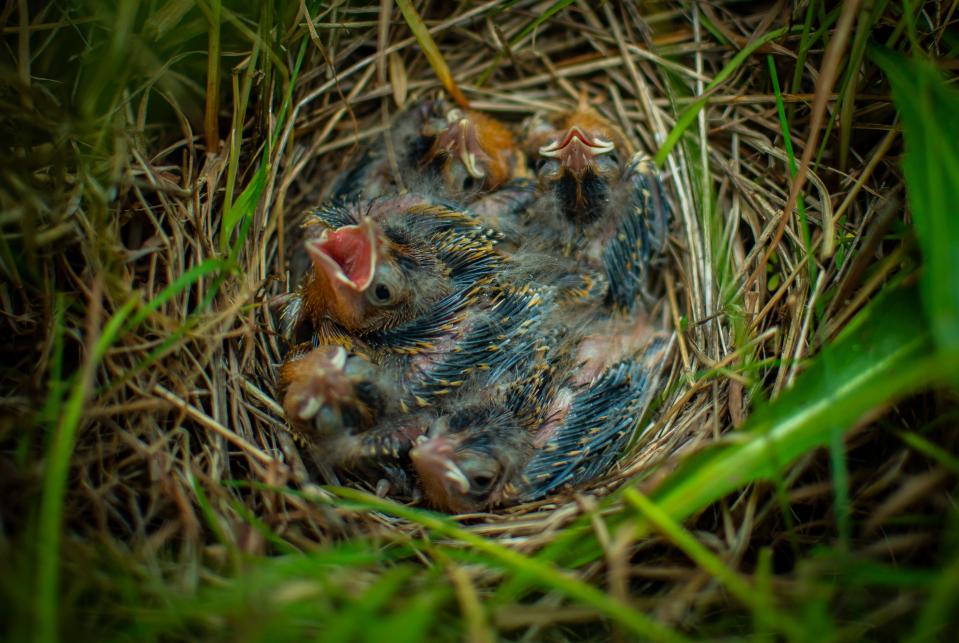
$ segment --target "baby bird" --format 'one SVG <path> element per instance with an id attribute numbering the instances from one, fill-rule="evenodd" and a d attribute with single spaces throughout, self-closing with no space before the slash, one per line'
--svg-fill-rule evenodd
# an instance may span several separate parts
<path id="1" fill-rule="evenodd" d="M 312 265 L 295 297 L 291 298 L 283 314 L 284 328 L 288 336 L 295 336 L 297 328 L 306 324 L 311 332 L 325 336 L 346 334 L 361 337 L 377 331 L 394 328 L 426 315 L 436 318 L 439 308 L 448 308 L 448 298 L 468 300 L 467 293 L 494 273 L 501 260 L 486 229 L 475 217 L 414 195 L 404 195 L 326 206 L 306 221 L 307 238 L 304 244 Z"/>
<path id="2" fill-rule="evenodd" d="M 435 508 L 453 514 L 476 513 L 501 504 L 506 501 L 513 491 L 513 482 L 520 473 L 532 450 L 525 427 L 520 426 L 508 408 L 490 404 L 462 410 L 436 420 L 429 428 L 426 439 L 419 441 L 411 451 L 410 456 L 417 479 L 429 504 Z"/>
<path id="3" fill-rule="evenodd" d="M 532 436 L 556 394 L 565 369 L 569 367 L 550 347 L 550 342 L 544 341 L 519 362 L 510 377 L 501 380 L 498 386 L 485 390 L 471 400 L 463 400 L 456 408 L 434 420 L 426 433 L 418 439 L 410 454 L 412 465 L 427 501 L 435 508 L 452 513 L 468 513 L 480 511 L 506 502 L 517 493 L 516 483 L 533 451 Z"/>
<path id="4" fill-rule="evenodd" d="M 358 223 L 322 231 L 319 237 L 307 240 L 306 247 L 314 268 L 302 287 L 303 311 L 318 327 L 330 319 L 349 332 L 361 335 L 375 329 L 392 327 L 417 315 L 439 298 L 449 293 L 451 286 L 446 270 L 433 253 L 428 252 L 413 240 L 403 237 L 398 229 L 384 226 L 365 216 Z"/>
<path id="5" fill-rule="evenodd" d="M 410 357 L 429 350 L 437 342 L 443 342 L 462 321 L 500 260 L 481 225 L 471 216 L 409 195 L 324 207 L 307 222 L 308 237 L 304 244 L 312 266 L 296 295 L 290 298 L 281 320 L 286 336 L 298 345 L 281 368 L 280 377 L 285 411 L 293 426 L 309 441 L 329 441 L 331 435 L 348 435 L 367 430 L 405 401 L 399 390 L 400 373 Z M 352 455 L 342 448 L 344 455 L 330 458 L 346 461 Z"/>
<path id="6" fill-rule="evenodd" d="M 465 204 L 481 193 L 494 190 L 511 179 L 526 176 L 525 156 L 515 141 L 512 132 L 506 125 L 483 113 L 453 105 L 441 98 L 418 103 L 396 117 L 388 133 L 389 142 L 383 139 L 366 149 L 341 176 L 333 190 L 333 199 L 369 198 L 396 193 L 402 188 L 419 193 L 430 193 Z"/>
<path id="7" fill-rule="evenodd" d="M 658 392 L 660 372 L 665 361 L 664 343 L 653 341 L 647 348 L 637 349 L 637 342 L 648 342 L 652 331 L 620 328 L 620 337 L 608 335 L 616 329 L 604 324 L 576 340 L 559 342 L 545 358 L 548 366 L 534 365 L 536 372 L 508 390 L 502 401 L 461 409 L 429 429 L 409 454 L 426 499 L 433 507 L 453 513 L 478 512 L 506 504 L 537 499 L 564 486 L 581 484 L 593 480 L 611 467 L 634 436 L 653 396 Z M 597 350 L 601 345 L 610 350 L 601 353 Z M 570 360 L 578 363 L 571 369 Z"/>
<path id="8" fill-rule="evenodd" d="M 587 104 L 584 96 L 578 107 L 551 120 L 534 117 L 528 128 L 526 144 L 529 151 L 537 160 L 537 174 L 545 190 L 552 193 L 564 216 L 579 224 L 589 224 L 603 216 L 610 198 L 610 185 L 619 180 L 622 167 L 621 160 L 630 156 L 631 152 L 624 136 L 616 127 Z"/>
<path id="9" fill-rule="evenodd" d="M 566 253 L 589 265 L 601 267 L 609 281 L 608 302 L 612 307 L 628 311 L 633 310 L 639 297 L 646 295 L 649 281 L 648 269 L 664 254 L 672 211 L 663 186 L 652 164 L 642 153 L 634 153 L 620 130 L 582 100 L 577 108 L 549 121 L 537 119 L 530 125 L 527 146 L 537 157 L 540 198 L 528 208 L 527 234 L 545 236 Z"/>
<path id="10" fill-rule="evenodd" d="M 654 341 L 642 351 L 611 364 L 587 386 L 581 388 L 561 411 L 563 418 L 537 436 L 535 453 L 521 472 L 522 484 L 515 501 L 527 501 L 541 498 L 563 487 L 580 485 L 595 479 L 609 470 L 624 453 L 639 429 L 653 399 L 660 389 L 661 373 L 666 362 L 666 341 Z"/>
<path id="11" fill-rule="evenodd" d="M 478 186 L 487 191 L 492 191 L 512 178 L 525 174 L 525 158 L 516 144 L 512 133 L 504 124 L 478 111 L 451 106 L 444 101 L 435 101 L 431 106 L 430 114 L 421 130 L 422 135 L 432 139 L 432 143 L 421 161 L 436 167 L 446 186 L 453 191 L 467 192 Z"/>
<path id="12" fill-rule="evenodd" d="M 327 208 L 319 212 L 310 224 L 321 229 L 305 242 L 314 266 L 283 315 L 289 337 L 308 331 L 310 338 L 281 369 L 284 408 L 291 423 L 308 441 L 321 443 L 334 465 L 368 456 L 401 455 L 409 445 L 410 431 L 395 432 L 397 420 L 421 409 L 433 409 L 468 388 L 479 387 L 508 375 L 530 353 L 543 308 L 551 306 L 552 292 L 500 281 L 504 259 L 496 252 L 486 230 L 469 215 L 408 195 Z"/>

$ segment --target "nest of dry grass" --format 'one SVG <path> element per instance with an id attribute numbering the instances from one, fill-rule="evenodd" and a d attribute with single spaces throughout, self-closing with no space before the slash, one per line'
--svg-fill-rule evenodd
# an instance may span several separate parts
<path id="1" fill-rule="evenodd" d="M 19 209 L 43 209 L 33 252 L 41 273 L 0 285 L 6 331 L 13 338 L 4 351 L 4 443 L 18 444 L 27 458 L 4 457 L 3 523 L 13 525 L 42 481 L 41 438 L 19 441 L 13 428 L 51 411 L 42 400 L 70 405 L 65 387 L 55 399 L 47 394 L 51 373 L 77 372 L 83 386 L 65 501 L 68 550 L 108 541 L 139 558 L 165 551 L 201 550 L 214 560 L 224 539 L 253 555 L 274 550 L 250 517 L 296 548 L 312 549 L 331 541 L 369 536 L 386 543 L 422 535 L 424 525 L 336 500 L 292 438 L 277 399 L 277 368 L 285 351 L 273 302 L 293 288 L 288 261 L 302 215 L 322 203 L 337 172 L 405 106 L 442 88 L 398 13 L 386 22 L 366 12 L 356 27 L 312 32 L 284 119 L 279 104 L 255 106 L 259 111 L 221 141 L 190 129 L 198 120 L 174 103 L 184 131 L 179 141 L 141 135 L 143 112 L 121 109 L 116 193 L 63 212 L 52 206 L 79 184 L 48 173 L 56 189 Z M 710 92 L 708 102 L 662 169 L 677 214 L 659 301 L 648 314 L 675 335 L 666 390 L 649 428 L 614 470 L 591 486 L 464 521 L 467 530 L 525 553 L 541 550 L 582 514 L 591 514 L 606 555 L 583 572 L 584 579 L 606 579 L 613 596 L 626 596 L 637 582 L 652 590 L 649 607 L 665 622 L 691 623 L 724 599 L 708 578 L 655 538 L 636 544 L 605 532 L 596 502 L 629 479 L 652 489 L 679 461 L 743 423 L 757 399 L 774 397 L 795 379 L 806 357 L 831 340 L 910 255 L 883 235 L 903 207 L 902 179 L 895 166 L 894 110 L 888 100 L 869 100 L 870 79 L 863 80 L 856 129 L 844 152 L 828 139 L 818 166 L 805 169 L 804 218 L 780 216 L 791 202 L 789 162 L 765 54 L 776 55 L 784 87 L 798 57 L 805 64 L 797 77 L 825 79 L 830 63 L 819 49 L 797 54 L 798 39 L 787 34 L 767 41 Z M 490 3 L 427 12 L 427 24 L 471 105 L 511 123 L 573 106 L 583 91 L 641 149 L 656 154 L 683 113 L 744 45 L 789 23 L 788 11 L 705 6 L 696 11 L 670 6 L 640 12 L 630 3 L 579 3 L 522 35 L 543 7 L 525 2 L 497 14 Z M 697 518 L 698 537 L 732 564 L 754 565 L 757 543 L 771 547 L 783 565 L 833 528 L 828 460 L 812 451 L 793 468 L 778 500 L 769 487 L 750 488 Z M 939 522 L 880 541 L 876 536 L 902 506 L 928 512 L 948 502 L 948 472 L 930 467 L 905 447 L 862 429 L 849 438 L 850 486 L 856 512 L 871 513 L 860 542 L 902 559 L 924 560 L 922 548 L 940 541 Z M 792 146 L 801 151 L 824 140 L 821 117 L 834 94 L 784 93 L 778 97 L 785 107 Z M 254 185 L 262 167 L 262 192 L 232 230 L 224 222 L 225 213 L 246 206 L 239 187 Z M 898 427 L 924 419 L 926 411 L 910 406 L 885 422 Z M 505 611 L 504 626 L 529 626 L 536 614 Z M 98 345 L 122 310 L 121 333 L 104 351 Z M 222 252 L 245 234 L 229 267 Z M 283 87 L 284 78 L 257 78 L 252 81 Z M 499 577 L 490 572 L 473 577 L 480 586 Z M 777 501 L 795 507 L 790 517 L 779 514 Z M 617 512 L 624 502 L 617 497 L 601 511 Z M 245 83 L 245 59 L 233 75 Z M 314 23 L 344 18 L 320 14 Z M 26 192 L 8 185 L 7 196 Z"/>

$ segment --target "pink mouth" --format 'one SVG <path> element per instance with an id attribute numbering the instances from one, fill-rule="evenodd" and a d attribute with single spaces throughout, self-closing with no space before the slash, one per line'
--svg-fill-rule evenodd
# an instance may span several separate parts
<path id="1" fill-rule="evenodd" d="M 376 265 L 374 229 L 369 221 L 365 220 L 357 225 L 345 226 L 336 230 L 324 232 L 319 239 L 307 241 L 307 249 L 316 267 L 324 272 L 331 280 L 340 282 L 357 291 L 363 292 L 370 284 Z"/>
<path id="2" fill-rule="evenodd" d="M 597 137 L 591 138 L 577 126 L 572 126 L 563 137 L 550 144 L 539 149 L 540 155 L 550 158 L 558 158 L 568 169 L 577 174 L 584 172 L 589 165 L 593 157 L 610 152 L 616 147 L 612 142 Z"/>

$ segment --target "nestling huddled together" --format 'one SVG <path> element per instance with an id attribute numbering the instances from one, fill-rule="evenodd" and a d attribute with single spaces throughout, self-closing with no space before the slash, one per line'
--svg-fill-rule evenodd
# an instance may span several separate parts
<path id="1" fill-rule="evenodd" d="M 596 479 L 608 471 L 631 445 L 663 383 L 663 367 L 669 348 L 667 334 L 648 319 L 673 217 L 663 182 L 646 156 L 633 150 L 624 133 L 585 101 L 553 117 L 533 117 L 514 128 L 486 114 L 437 99 L 420 102 L 398 115 L 388 132 L 359 153 L 336 179 L 331 199 L 307 217 L 298 248 L 310 261 L 297 290 L 286 299 L 280 322 L 291 349 L 279 372 L 280 399 L 292 429 L 322 468 L 366 481 L 381 494 L 455 513 L 477 512 L 537 499 Z"/>

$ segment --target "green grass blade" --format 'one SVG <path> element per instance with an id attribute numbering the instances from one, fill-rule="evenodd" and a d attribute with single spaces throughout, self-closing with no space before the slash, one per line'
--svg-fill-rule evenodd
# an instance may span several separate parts
<path id="1" fill-rule="evenodd" d="M 414 572 L 413 568 L 408 566 L 402 566 L 393 568 L 381 574 L 377 580 L 361 595 L 338 614 L 336 619 L 330 622 L 324 634 L 324 640 L 330 643 L 345 643 L 357 639 L 357 634 L 360 629 L 367 626 L 370 621 L 376 619 L 378 611 L 386 606 L 388 602 L 401 593 L 406 582 Z"/>
<path id="2" fill-rule="evenodd" d="M 198 265 L 191 268 L 180 275 L 144 306 L 124 325 L 124 332 L 129 332 L 135 328 L 166 302 L 190 287 L 198 280 L 207 275 L 217 273 L 226 269 L 229 265 L 221 259 L 207 259 Z"/>
<path id="3" fill-rule="evenodd" d="M 795 179 L 798 169 L 784 103 L 782 98 L 777 71 L 771 54 L 767 59 L 773 89 L 776 100 L 776 104 L 788 162 L 787 167 L 791 181 Z M 803 194 L 799 193 L 797 200 L 797 210 L 799 214 L 801 236 L 807 257 L 811 254 L 811 241 Z M 816 262 L 811 260 L 806 263 L 809 274 L 810 283 L 816 283 Z"/>
<path id="4" fill-rule="evenodd" d="M 74 378 L 47 455 L 38 525 L 37 593 L 36 598 L 37 639 L 41 641 L 53 641 L 57 639 L 58 629 L 58 602 L 60 547 L 63 521 L 63 503 L 66 491 L 67 477 L 89 383 L 82 375 Z M 123 324 L 134 308 L 136 299 L 129 299 L 105 324 L 88 358 L 89 362 L 83 368 L 92 373 L 108 349 L 120 335 Z"/>
<path id="5" fill-rule="evenodd" d="M 220 243 L 221 251 L 226 251 L 229 246 L 229 239 L 238 222 L 242 220 L 252 220 L 255 209 L 266 184 L 267 172 L 267 162 L 261 162 L 259 167 L 253 177 L 224 215 L 221 225 L 221 236 Z"/>
<path id="6" fill-rule="evenodd" d="M 921 568 L 904 566 L 901 562 L 888 563 L 878 562 L 862 558 L 855 558 L 842 551 L 830 564 L 836 568 L 841 567 L 845 586 L 858 586 L 929 589 L 935 586 L 940 577 L 941 570 L 933 568 Z M 832 551 L 829 555 L 836 556 L 836 552 Z"/>
<path id="7" fill-rule="evenodd" d="M 730 439 L 689 459 L 652 495 L 657 504 L 675 518 L 686 517 L 733 491 L 753 481 L 771 478 L 782 468 L 810 450 L 827 445 L 834 427 L 847 428 L 866 413 L 940 380 L 951 374 L 957 367 L 936 355 L 930 335 L 921 316 L 901 312 L 917 310 L 919 297 L 914 288 L 903 288 L 890 293 L 864 310 L 835 344 L 826 348 L 797 380 L 795 386 L 781 395 L 774 403 L 757 411 L 742 430 Z"/>
<path id="8" fill-rule="evenodd" d="M 959 476 L 959 458 L 940 446 L 932 442 L 916 433 L 908 432 L 900 432 L 898 435 L 906 444 L 930 458 L 937 461 L 942 466 L 950 470 L 953 475 Z"/>
<path id="9" fill-rule="evenodd" d="M 199 480 L 191 475 L 191 486 L 194 492 L 196 498 L 196 502 L 201 514 L 204 518 L 209 529 L 215 538 L 228 552 L 234 563 L 238 563 L 238 556 L 239 552 L 233 539 L 224 529 L 221 520 L 220 514 L 214 509 L 206 495 L 202 485 Z"/>
<path id="10" fill-rule="evenodd" d="M 682 636 L 597 588 L 570 575 L 549 564 L 527 556 L 461 528 L 449 520 L 432 513 L 407 507 L 354 489 L 337 487 L 328 489 L 345 499 L 357 503 L 361 506 L 399 517 L 421 525 L 440 535 L 463 542 L 503 568 L 515 573 L 522 573 L 537 581 L 540 586 L 559 593 L 593 607 L 628 630 L 641 637 L 661 641 L 678 641 L 685 640 Z"/>
<path id="11" fill-rule="evenodd" d="M 254 45 L 249 62 L 242 74 L 242 81 L 238 80 L 238 73 L 235 69 L 233 76 L 233 116 L 229 140 L 230 144 L 229 151 L 226 185 L 224 193 L 224 211 L 229 212 L 232 207 L 240 164 L 244 129 L 244 122 L 246 118 L 256 67 L 260 52 L 258 40 Z"/>
<path id="12" fill-rule="evenodd" d="M 953 554 L 953 558 L 948 565 L 938 576 L 936 584 L 924 605 L 919 617 L 917 627 L 908 640 L 909 643 L 921 643 L 927 641 L 946 640 L 950 637 L 947 633 L 951 622 L 955 627 L 957 606 L 959 606 L 959 555 Z"/>
<path id="13" fill-rule="evenodd" d="M 296 555 L 301 552 L 291 543 L 283 538 L 272 529 L 258 516 L 247 506 L 238 500 L 232 500 L 231 506 L 235 512 L 255 530 L 268 542 L 274 546 L 278 552 L 290 555 Z M 226 480 L 223 486 L 230 486 Z"/>
<path id="14" fill-rule="evenodd" d="M 783 612 L 771 609 L 765 597 L 761 595 L 758 588 L 753 588 L 738 574 L 732 570 L 652 501 L 634 489 L 630 488 L 624 491 L 624 499 L 638 511 L 643 518 L 688 556 L 691 560 L 721 583 L 735 598 L 752 610 L 756 619 L 768 628 L 777 630 L 791 640 L 799 640 L 802 630 L 799 624 Z"/>
<path id="15" fill-rule="evenodd" d="M 849 546 L 851 535 L 849 478 L 845 455 L 844 434 L 843 427 L 836 425 L 830 433 L 829 446 L 831 473 L 833 481 L 836 516 L 840 544 L 845 550 Z"/>
<path id="16" fill-rule="evenodd" d="M 468 101 L 455 83 L 446 61 L 421 18 L 410 0 L 395 0 L 420 47 L 441 83 L 456 103 L 464 107 L 469 107 Z"/>
<path id="17" fill-rule="evenodd" d="M 883 14 L 887 0 L 864 3 L 858 19 L 855 34 L 850 48 L 845 70 L 838 110 L 840 135 L 839 152 L 839 168 L 844 171 L 848 166 L 849 153 L 852 136 L 855 99 L 859 84 L 859 76 L 863 73 L 862 64 L 868 42 L 875 29 L 875 23 Z"/>
<path id="18" fill-rule="evenodd" d="M 810 35 L 812 24 L 814 3 L 810 2 L 807 5 L 803 23 L 802 30 L 799 40 L 799 45 L 794 70 L 792 82 L 792 93 L 799 93 L 807 55 L 814 42 Z"/>
<path id="19" fill-rule="evenodd" d="M 111 380 L 105 390 L 115 390 L 122 386 L 134 376 L 151 366 L 168 353 L 176 348 L 182 338 L 199 323 L 201 314 L 207 310 L 215 297 L 220 287 L 228 277 L 230 273 L 226 270 L 222 270 L 214 276 L 211 285 L 207 288 L 205 297 L 181 324 L 155 348 L 133 366 Z M 233 264 L 225 263 L 224 265 L 228 267 Z"/>
<path id="20" fill-rule="evenodd" d="M 262 154 L 262 160 L 253 177 L 235 201 L 225 200 L 226 209 L 221 224 L 220 249 L 225 253 L 229 245 L 229 240 L 238 223 L 242 222 L 241 230 L 231 249 L 230 256 L 231 261 L 235 261 L 246 238 L 258 204 L 265 188 L 271 163 L 270 159 L 283 128 L 292 103 L 293 88 L 306 53 L 308 40 L 303 40 L 291 76 L 291 81 L 278 111 L 273 129 L 269 132 L 268 143 Z M 228 197 L 233 192 L 228 177 Z M 231 166 L 234 161 L 231 156 Z"/>
<path id="21" fill-rule="evenodd" d="M 923 304 L 939 348 L 954 359 L 959 359 L 959 224 L 955 206 L 959 201 L 959 105 L 959 91 L 946 84 L 933 64 L 919 60 L 910 60 L 899 54 L 879 48 L 872 50 L 872 56 L 889 78 L 892 88 L 892 96 L 901 118 L 905 152 L 902 164 L 907 186 L 907 196 L 924 262 L 920 283 Z"/>
<path id="22" fill-rule="evenodd" d="M 772 31 L 750 43 L 736 54 L 704 89 L 706 95 L 688 106 L 678 117 L 675 125 L 666 138 L 662 146 L 655 155 L 654 160 L 659 167 L 663 167 L 669 154 L 679 141 L 684 133 L 695 121 L 700 111 L 704 108 L 708 101 L 708 94 L 732 75 L 756 49 L 767 43 L 780 37 L 791 30 L 784 27 Z"/>
<path id="23" fill-rule="evenodd" d="M 772 583 L 773 579 L 773 553 L 771 548 L 763 547 L 759 552 L 754 574 L 756 589 L 765 602 L 771 604 L 774 596 Z M 758 614 L 753 613 L 753 641 L 766 641 L 773 640 L 772 631 L 767 625 L 767 621 L 760 618 Z"/>
<path id="24" fill-rule="evenodd" d="M 383 601 L 384 607 L 390 611 L 385 615 L 381 609 L 379 614 L 370 613 L 360 618 L 360 623 L 354 623 L 353 627 L 361 627 L 361 636 L 355 636 L 351 639 L 372 643 L 388 640 L 392 643 L 415 643 L 429 639 L 429 630 L 441 612 L 442 603 L 451 597 L 451 591 L 434 568 L 425 574 L 418 574 L 411 582 L 404 579 L 404 584 L 393 589 L 389 604 Z M 365 595 L 356 603 L 367 603 Z M 350 609 L 355 609 L 355 604 Z"/>
<path id="25" fill-rule="evenodd" d="M 430 628 L 440 613 L 442 602 L 448 598 L 450 591 L 447 587 L 440 585 L 418 591 L 412 595 L 397 615 L 390 620 L 382 623 L 376 622 L 369 624 L 364 639 L 370 643 L 378 643 L 385 640 L 389 640 L 393 643 L 416 643 L 427 640 Z"/>
<path id="26" fill-rule="evenodd" d="M 536 29 L 550 19 L 554 15 L 569 5 L 572 4 L 573 0 L 557 0 L 527 25 L 510 40 L 511 44 L 517 44 Z"/>
<path id="27" fill-rule="evenodd" d="M 56 420 L 59 410 L 62 406 L 62 401 L 65 391 L 69 386 L 69 382 L 63 378 L 63 362 L 65 323 L 65 316 L 68 308 L 67 299 L 64 293 L 57 293 L 53 305 L 54 315 L 52 329 L 52 336 L 47 395 L 40 412 L 40 422 L 51 426 Z M 22 445 L 29 444 L 30 433 L 25 433 Z M 25 452 L 19 455 L 26 456 Z"/>

